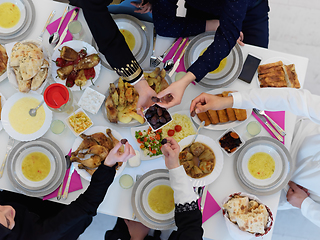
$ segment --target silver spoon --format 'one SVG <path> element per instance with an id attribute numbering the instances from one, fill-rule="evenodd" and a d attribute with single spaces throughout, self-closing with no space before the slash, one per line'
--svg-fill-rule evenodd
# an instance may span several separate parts
<path id="1" fill-rule="evenodd" d="M 33 117 L 36 116 L 36 113 L 38 109 L 44 102 L 44 100 L 42 100 L 39 105 L 35 108 L 29 110 L 29 115 Z"/>
<path id="2" fill-rule="evenodd" d="M 190 144 L 189 144 L 183 148 L 183 150 L 191 146 L 195 141 L 200 131 L 204 126 L 205 125 L 205 121 L 202 121 L 199 126 L 196 133 L 193 138 Z"/>
<path id="3" fill-rule="evenodd" d="M 67 6 L 64 11 L 59 24 L 57 29 L 56 32 L 52 33 L 49 38 L 49 43 L 52 44 L 56 44 L 59 40 L 60 39 L 59 30 L 62 24 L 64 19 L 69 6 Z"/>
<path id="4" fill-rule="evenodd" d="M 185 37 L 180 43 L 171 59 L 168 59 L 165 63 L 163 69 L 164 67 L 165 71 L 169 71 L 173 68 L 174 64 L 174 60 L 172 60 L 176 57 L 175 56 L 179 50 L 180 48 L 184 43 L 187 39 Z"/>

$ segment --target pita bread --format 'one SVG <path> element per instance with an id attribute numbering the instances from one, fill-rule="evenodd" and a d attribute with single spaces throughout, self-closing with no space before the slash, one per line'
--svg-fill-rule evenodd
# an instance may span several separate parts
<path id="1" fill-rule="evenodd" d="M 6 72 L 8 57 L 6 51 L 6 50 L 0 43 L 0 76 L 4 73 Z"/>
<path id="2" fill-rule="evenodd" d="M 41 68 L 39 72 L 33 77 L 31 85 L 31 90 L 36 91 L 42 84 L 46 78 L 48 74 L 48 68 Z"/>
<path id="3" fill-rule="evenodd" d="M 240 229 L 251 233 L 257 233 L 264 234 L 265 232 L 265 227 L 266 223 L 264 220 L 264 219 L 263 215 L 259 214 L 249 213 L 245 215 L 239 215 L 237 218 L 237 223 Z"/>
<path id="4" fill-rule="evenodd" d="M 41 49 L 35 45 L 29 42 L 28 46 L 28 50 L 20 60 L 20 70 L 23 80 L 27 80 L 30 79 L 36 75 L 39 71 L 43 63 L 44 58 L 43 53 Z"/>
<path id="5" fill-rule="evenodd" d="M 237 220 L 237 216 L 243 214 L 247 213 L 248 211 L 249 198 L 247 197 L 235 197 L 233 198 L 223 205 L 223 207 L 227 210 L 229 215 L 229 219 L 233 222 L 236 222 Z"/>
<path id="6" fill-rule="evenodd" d="M 23 80 L 20 72 L 20 68 L 18 67 L 13 67 L 13 69 L 15 73 L 18 85 L 19 90 L 20 92 L 24 92 L 26 93 L 30 91 L 31 87 L 31 80 Z"/>

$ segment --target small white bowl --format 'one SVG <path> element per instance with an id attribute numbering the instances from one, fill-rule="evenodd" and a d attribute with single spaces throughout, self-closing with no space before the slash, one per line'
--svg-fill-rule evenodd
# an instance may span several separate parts
<path id="1" fill-rule="evenodd" d="M 236 153 L 244 144 L 245 142 L 239 133 L 232 128 L 230 128 L 226 130 L 217 140 L 218 143 L 221 148 L 222 148 L 222 150 L 226 155 L 230 157 Z M 228 133 L 229 132 L 234 132 L 239 136 L 241 143 L 236 149 L 236 150 L 230 153 L 222 147 L 221 146 L 220 141 L 220 139 Z"/>
<path id="2" fill-rule="evenodd" d="M 87 130 L 92 126 L 93 126 L 93 123 L 91 119 L 90 118 L 83 109 L 80 108 L 78 109 L 67 117 L 65 120 L 65 121 L 67 125 L 74 134 L 75 136 L 79 136 L 79 135 Z M 76 132 L 69 122 L 69 118 L 75 114 L 80 113 L 78 112 L 83 112 L 87 118 L 91 121 L 91 125 L 87 127 L 82 131 L 78 133 Z"/>
<path id="3" fill-rule="evenodd" d="M 93 88 L 87 87 L 89 88 L 86 88 L 79 101 L 78 104 L 81 108 L 93 114 L 96 114 L 99 110 L 105 98 L 105 96 L 97 91 L 92 89 Z"/>

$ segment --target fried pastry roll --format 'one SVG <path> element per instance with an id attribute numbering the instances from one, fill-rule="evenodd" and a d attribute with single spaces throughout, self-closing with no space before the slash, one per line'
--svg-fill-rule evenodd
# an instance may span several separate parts
<path id="1" fill-rule="evenodd" d="M 197 115 L 201 122 L 204 121 L 205 121 L 205 126 L 207 126 L 211 123 L 209 118 L 207 114 L 205 113 L 207 112 L 203 112 L 198 114 Z"/>
<path id="2" fill-rule="evenodd" d="M 206 112 L 210 120 L 211 124 L 215 124 L 219 123 L 219 120 L 218 115 L 216 110 L 209 110 Z"/>

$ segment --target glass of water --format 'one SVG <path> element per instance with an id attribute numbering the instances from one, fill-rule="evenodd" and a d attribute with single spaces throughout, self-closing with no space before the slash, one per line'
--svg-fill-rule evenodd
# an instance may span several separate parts
<path id="1" fill-rule="evenodd" d="M 73 21 L 68 24 L 68 29 L 71 34 L 72 34 L 73 38 L 73 40 L 82 40 L 82 39 L 84 35 L 84 33 L 82 25 L 80 21 L 76 20 Z"/>

